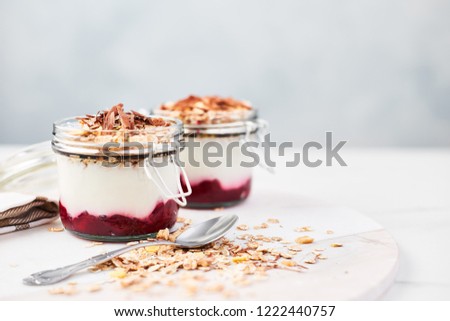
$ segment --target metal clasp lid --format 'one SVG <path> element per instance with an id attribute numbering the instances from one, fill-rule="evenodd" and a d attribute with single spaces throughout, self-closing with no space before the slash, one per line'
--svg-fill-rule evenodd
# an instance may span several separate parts
<path id="1" fill-rule="evenodd" d="M 250 136 L 254 131 L 256 135 L 256 141 L 261 145 L 264 141 L 264 137 L 268 132 L 268 122 L 262 119 L 257 119 L 254 121 L 246 121 L 245 124 L 246 130 L 245 134 L 245 138 L 242 140 L 245 142 L 249 142 L 251 141 Z M 273 167 L 271 167 L 267 166 L 264 162 L 259 162 L 259 166 L 266 170 L 270 173 L 274 174 L 275 172 Z M 256 149 L 251 146 L 250 146 L 253 151 Z"/>
<path id="2" fill-rule="evenodd" d="M 185 171 L 183 167 L 181 167 L 177 160 L 173 158 L 173 155 L 169 155 L 170 160 L 174 167 L 175 172 L 177 179 L 177 183 L 178 193 L 174 194 L 167 185 L 158 169 L 150 164 L 150 156 L 144 160 L 144 168 L 147 176 L 157 187 L 160 191 L 165 197 L 173 200 L 179 205 L 183 207 L 187 205 L 186 197 L 192 194 L 192 189 L 189 180 Z M 183 189 L 181 183 L 181 177 L 186 185 L 187 190 L 186 193 Z M 153 175 L 152 172 L 153 171 L 156 175 Z"/>

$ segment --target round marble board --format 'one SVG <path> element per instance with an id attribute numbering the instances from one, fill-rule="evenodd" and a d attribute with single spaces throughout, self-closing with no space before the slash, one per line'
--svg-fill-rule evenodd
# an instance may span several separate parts
<path id="1" fill-rule="evenodd" d="M 93 246 L 91 242 L 78 239 L 67 232 L 56 233 L 47 231 L 48 225 L 29 230 L 0 236 L 2 257 L 0 280 L 0 299 L 103 300 L 310 300 L 370 300 L 380 298 L 393 282 L 397 270 L 398 258 L 398 248 L 392 237 L 377 223 L 360 213 L 352 209 L 329 206 L 309 201 L 296 194 L 289 194 L 268 190 L 260 190 L 241 205 L 221 211 L 192 210 L 184 209 L 180 210 L 180 216 L 192 219 L 194 224 L 203 220 L 228 213 L 237 214 L 240 218 L 238 224 L 246 224 L 250 227 L 248 231 L 233 230 L 226 236 L 233 241 L 237 235 L 245 233 L 260 234 L 271 237 L 278 236 L 290 241 L 304 235 L 314 238 L 313 244 L 302 245 L 303 250 L 293 258 L 298 262 L 303 262 L 314 249 L 325 249 L 321 253 L 328 259 L 318 260 L 316 264 L 302 264 L 309 268 L 303 272 L 296 272 L 285 270 L 270 270 L 267 277 L 252 281 L 249 285 L 232 283 L 225 275 L 214 272 L 203 272 L 205 289 L 208 282 L 223 282 L 227 285 L 225 293 L 198 290 L 194 295 L 181 286 L 157 285 L 141 292 L 137 292 L 122 288 L 118 282 L 112 282 L 108 272 L 81 272 L 60 284 L 50 286 L 32 287 L 23 285 L 20 280 L 29 274 L 40 270 L 57 267 L 73 263 L 94 255 L 123 246 L 119 244 L 105 244 Z M 59 287 L 67 287 L 69 282 L 75 283 L 76 293 L 69 296 L 50 294 L 48 290 Z M 278 224 L 269 224 L 268 228 L 255 230 L 253 227 L 267 221 L 271 217 L 279 220 Z M 295 227 L 311 226 L 312 232 L 296 232 Z M 89 292 L 88 288 L 94 284 L 101 284 L 101 291 Z M 273 242 L 266 245 L 270 247 L 278 247 L 282 249 L 288 245 Z M 331 247 L 330 243 L 341 243 L 343 247 Z M 177 272 L 179 280 L 183 274 L 191 271 Z M 61 224 L 57 220 L 52 226 Z"/>

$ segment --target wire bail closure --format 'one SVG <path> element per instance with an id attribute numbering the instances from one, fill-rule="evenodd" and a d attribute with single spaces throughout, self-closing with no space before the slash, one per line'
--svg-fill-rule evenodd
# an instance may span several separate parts
<path id="1" fill-rule="evenodd" d="M 245 124 L 246 130 L 245 134 L 245 138 L 243 140 L 244 143 L 249 142 L 251 142 L 250 137 L 256 125 L 256 141 L 261 145 L 264 141 L 264 137 L 268 132 L 268 122 L 262 119 L 257 119 L 254 121 L 246 121 Z M 264 169 L 273 174 L 275 173 L 274 168 L 272 167 L 267 166 L 264 162 L 259 162 L 259 166 Z M 257 150 L 254 147 L 250 146 L 250 147 L 253 151 Z"/>
<path id="2" fill-rule="evenodd" d="M 192 189 L 189 180 L 185 171 L 180 165 L 173 157 L 173 155 L 169 155 L 170 161 L 174 164 L 174 169 L 177 179 L 177 183 L 178 193 L 174 194 L 167 185 L 161 175 L 159 171 L 156 167 L 151 165 L 149 156 L 144 161 L 144 169 L 148 178 L 155 184 L 160 191 L 165 197 L 173 200 L 179 205 L 183 207 L 187 205 L 186 197 L 192 194 Z M 184 192 L 181 183 L 181 177 L 182 177 L 188 191 Z M 152 169 L 156 173 L 156 177 L 151 173 Z"/>

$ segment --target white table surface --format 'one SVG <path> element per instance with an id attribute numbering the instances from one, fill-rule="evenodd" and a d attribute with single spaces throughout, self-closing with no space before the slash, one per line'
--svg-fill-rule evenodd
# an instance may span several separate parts
<path id="1" fill-rule="evenodd" d="M 303 164 L 295 168 L 286 168 L 279 162 L 275 176 L 258 169 L 255 174 L 254 181 L 255 186 L 272 187 L 280 191 L 295 192 L 303 197 L 317 200 L 326 204 L 351 207 L 365 214 L 378 222 L 393 235 L 400 249 L 400 264 L 395 283 L 382 298 L 388 300 L 450 300 L 450 149 L 344 149 L 341 154 L 347 163 L 347 167 L 334 166 L 330 167 L 307 168 Z M 0 146 L 0 160 L 17 150 L 17 146 Z"/>

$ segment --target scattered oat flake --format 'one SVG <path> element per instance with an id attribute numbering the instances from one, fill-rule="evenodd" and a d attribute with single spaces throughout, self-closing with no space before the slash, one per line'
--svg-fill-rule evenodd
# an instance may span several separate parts
<path id="1" fill-rule="evenodd" d="M 295 239 L 295 242 L 299 244 L 309 244 L 314 242 L 314 239 L 308 236 L 301 236 L 303 237 L 299 237 Z"/>
<path id="2" fill-rule="evenodd" d="M 248 248 L 253 249 L 257 249 L 260 245 L 260 243 L 255 241 L 256 242 L 247 242 L 247 244 Z"/>
<path id="3" fill-rule="evenodd" d="M 238 225 L 236 228 L 239 230 L 246 231 L 249 229 L 248 225 L 244 224 L 240 224 L 242 225 Z"/>
<path id="4" fill-rule="evenodd" d="M 331 243 L 330 246 L 332 247 L 336 247 L 334 248 L 339 247 L 343 247 L 343 244 L 339 243 Z"/>
<path id="5" fill-rule="evenodd" d="M 277 242 L 283 241 L 284 240 L 280 237 L 274 236 L 270 238 L 272 241 Z"/>
<path id="6" fill-rule="evenodd" d="M 289 259 L 293 258 L 293 255 L 286 253 L 282 252 L 281 251 L 279 255 L 284 258 Z"/>
<path id="7" fill-rule="evenodd" d="M 268 223 L 273 224 L 278 224 L 279 222 L 279 220 L 274 218 L 269 218 L 267 221 Z"/>
<path id="8" fill-rule="evenodd" d="M 64 228 L 62 227 L 49 227 L 48 230 L 50 232 L 63 232 L 64 230 Z"/>
<path id="9" fill-rule="evenodd" d="M 225 288 L 225 286 L 223 284 L 219 283 L 214 283 L 216 284 L 211 284 L 205 287 L 206 292 L 207 291 L 214 292 L 222 292 Z"/>
<path id="10" fill-rule="evenodd" d="M 291 245 L 286 248 L 291 251 L 298 252 L 302 251 L 302 249 L 300 245 L 297 244 Z"/>
<path id="11" fill-rule="evenodd" d="M 94 284 L 90 286 L 89 285 L 88 290 L 90 292 L 97 292 L 101 290 L 101 286 L 98 284 Z"/>
<path id="12" fill-rule="evenodd" d="M 326 234 L 334 234 L 334 231 L 332 230 L 328 230 L 327 229 Z"/>
<path id="13" fill-rule="evenodd" d="M 296 266 L 296 262 L 291 260 L 284 260 L 280 263 L 283 265 L 290 267 Z"/>
<path id="14" fill-rule="evenodd" d="M 101 242 L 93 241 L 89 243 L 86 247 L 88 248 L 96 246 L 102 245 L 105 243 Z"/>
<path id="15" fill-rule="evenodd" d="M 256 230 L 262 229 L 266 229 L 270 226 L 266 223 L 262 223 L 262 224 L 254 226 L 255 231 Z"/>
<path id="16" fill-rule="evenodd" d="M 288 241 L 284 241 L 279 237 L 269 237 L 261 234 L 257 235 L 246 233 L 236 237 L 244 240 L 245 244 L 224 238 L 214 242 L 200 249 L 184 249 L 163 245 L 154 245 L 150 242 L 143 247 L 128 252 L 90 269 L 94 271 L 110 270 L 111 281 L 130 291 L 139 292 L 145 291 L 155 285 L 180 287 L 187 290 L 188 294 L 194 295 L 201 291 L 215 291 L 224 295 L 229 290 L 219 284 L 209 286 L 210 282 L 217 283 L 216 275 L 225 280 L 225 286 L 228 281 L 239 287 L 249 285 L 269 277 L 268 271 L 274 269 L 282 269 L 294 272 L 301 272 L 308 268 L 291 259 L 299 252 L 290 250 L 285 245 L 283 250 L 264 246 L 278 240 L 285 243 L 294 246 L 293 249 L 300 250 L 300 245 Z M 179 230 L 171 234 L 168 230 L 162 230 L 157 235 L 170 239 L 175 238 Z M 180 230 L 187 230 L 189 224 L 184 221 Z M 209 271 L 214 271 L 218 273 L 210 276 Z"/>
<path id="17" fill-rule="evenodd" d="M 309 226 L 305 226 L 301 227 L 298 227 L 294 230 L 297 232 L 306 232 L 313 231 L 311 227 Z"/>
<path id="18" fill-rule="evenodd" d="M 77 290 L 75 286 L 67 286 L 69 287 L 65 287 L 53 288 L 48 290 L 49 294 L 56 295 L 61 295 L 59 294 L 68 295 L 73 295 L 77 293 Z"/>
<path id="19" fill-rule="evenodd" d="M 305 260 L 304 263 L 309 264 L 315 264 L 317 262 L 316 259 L 307 259 L 309 260 Z"/>

